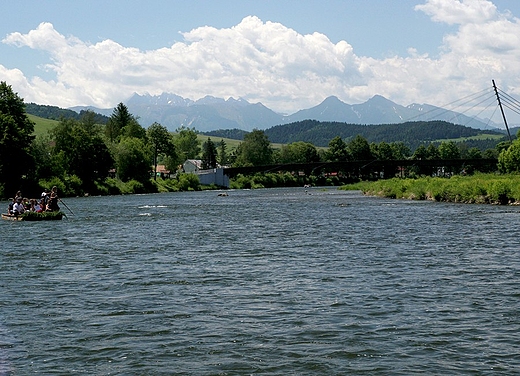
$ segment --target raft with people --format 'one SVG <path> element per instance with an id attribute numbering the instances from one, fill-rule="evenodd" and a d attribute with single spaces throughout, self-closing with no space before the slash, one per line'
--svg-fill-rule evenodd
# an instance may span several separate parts
<path id="1" fill-rule="evenodd" d="M 62 220 L 64 213 L 60 211 L 61 212 L 43 212 L 39 213 L 33 212 L 26 212 L 22 214 L 17 215 L 13 214 L 8 214 L 2 213 L 0 217 L 4 220 L 17 221 L 33 221 L 56 220 Z"/>
<path id="2" fill-rule="evenodd" d="M 47 189 L 43 192 L 39 200 L 23 198 L 20 191 L 17 192 L 15 198 L 11 199 L 9 203 L 7 213 L 2 213 L 1 218 L 5 220 L 18 221 L 32 221 L 55 220 L 61 220 L 65 214 L 61 212 L 57 201 L 63 202 L 58 197 L 57 188 L 53 187 L 51 192 Z"/>

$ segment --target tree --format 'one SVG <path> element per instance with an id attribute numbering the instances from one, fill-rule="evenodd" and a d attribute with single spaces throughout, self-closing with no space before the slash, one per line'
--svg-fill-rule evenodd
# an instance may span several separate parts
<path id="1" fill-rule="evenodd" d="M 440 154 L 438 148 L 432 143 L 431 142 L 427 148 L 426 147 L 427 155 L 427 159 L 430 160 L 435 160 L 440 159 Z"/>
<path id="2" fill-rule="evenodd" d="M 110 142 L 117 142 L 121 136 L 141 138 L 146 137 L 146 131 L 138 122 L 137 118 L 130 113 L 126 105 L 119 103 L 114 109 L 105 127 L 105 134 Z"/>
<path id="3" fill-rule="evenodd" d="M 33 165 L 33 160 L 31 155 L 30 146 L 34 138 L 32 134 L 34 130 L 34 124 L 28 117 L 25 111 L 25 105 L 23 99 L 13 92 L 12 87 L 5 82 L 0 82 L 0 197 L 16 191 L 21 188 L 22 183 L 27 173 Z"/>
<path id="4" fill-rule="evenodd" d="M 95 190 L 95 182 L 102 180 L 107 177 L 109 169 L 113 167 L 114 162 L 109 150 L 102 136 L 102 127 L 95 123 L 95 118 L 92 112 L 85 112 L 80 121 L 63 118 L 57 126 L 51 131 L 51 135 L 54 141 L 54 147 L 52 151 L 54 166 L 60 166 L 55 171 L 55 176 L 63 179 L 68 175 L 76 175 L 81 180 L 83 188 L 87 191 L 91 191 Z"/>
<path id="5" fill-rule="evenodd" d="M 439 154 L 440 158 L 446 160 L 455 159 L 459 159 L 460 157 L 460 151 L 455 142 L 453 141 L 443 141 L 439 146 L 438 151 L 439 149 Z"/>
<path id="6" fill-rule="evenodd" d="M 385 161 L 394 159 L 393 154 L 392 148 L 391 148 L 390 144 L 386 143 L 387 142 L 381 141 L 377 146 L 372 148 L 372 153 L 377 159 Z"/>
<path id="7" fill-rule="evenodd" d="M 279 158 L 280 163 L 311 163 L 321 161 L 315 146 L 307 142 L 299 141 L 281 147 Z"/>
<path id="8" fill-rule="evenodd" d="M 410 157 L 412 153 L 411 152 L 410 148 L 403 142 L 391 142 L 390 146 L 392 150 L 393 159 L 400 160 L 406 159 Z"/>
<path id="9" fill-rule="evenodd" d="M 244 141 L 239 146 L 237 150 L 237 158 L 235 162 L 235 166 L 255 166 L 268 165 L 272 163 L 273 153 L 270 142 L 264 131 L 255 129 L 244 136 Z"/>
<path id="10" fill-rule="evenodd" d="M 176 130 L 177 134 L 174 141 L 180 160 L 181 158 L 180 162 L 184 162 L 188 159 L 195 159 L 199 154 L 201 150 L 200 145 L 200 141 L 197 136 L 196 128 L 188 128 L 183 126 Z"/>
<path id="11" fill-rule="evenodd" d="M 428 152 L 426 147 L 422 144 L 413 152 L 412 159 L 417 160 L 424 160 L 428 159 Z"/>
<path id="12" fill-rule="evenodd" d="M 154 178 L 156 181 L 156 175 L 157 169 L 158 159 L 161 154 L 168 158 L 172 158 L 176 159 L 176 155 L 175 146 L 173 140 L 173 136 L 168 132 L 167 128 L 163 126 L 156 122 L 154 122 L 147 130 L 148 137 L 149 143 L 150 141 L 153 156 L 154 174 Z"/>
<path id="13" fill-rule="evenodd" d="M 357 135 L 354 139 L 349 142 L 347 146 L 353 160 L 369 160 L 373 159 L 373 158 L 368 141 L 363 137 L 361 135 Z"/>
<path id="14" fill-rule="evenodd" d="M 122 138 L 116 149 L 115 156 L 117 176 L 123 181 L 136 180 L 143 183 L 150 179 L 150 166 L 151 154 L 149 149 L 143 140 L 135 137 L 128 137 L 126 138 Z"/>
<path id="15" fill-rule="evenodd" d="M 349 151 L 346 144 L 340 136 L 336 136 L 329 142 L 328 146 L 328 150 L 326 153 L 326 160 L 331 161 L 346 161 L 352 158 L 351 157 Z"/>
<path id="16" fill-rule="evenodd" d="M 208 136 L 208 140 L 203 144 L 202 161 L 202 168 L 205 169 L 211 169 L 217 167 L 217 149 L 213 141 Z"/>
<path id="17" fill-rule="evenodd" d="M 481 159 L 482 157 L 482 153 L 479 148 L 475 147 L 471 147 L 473 148 L 469 148 L 467 152 L 467 158 L 470 159 Z"/>
<path id="18" fill-rule="evenodd" d="M 498 157 L 498 165 L 499 171 L 507 173 L 516 172 L 520 172 L 520 140 L 516 139 L 507 149 L 503 148 Z"/>
<path id="19" fill-rule="evenodd" d="M 146 129 L 141 126 L 138 121 L 137 118 L 132 118 L 132 119 L 122 130 L 121 135 L 125 137 L 132 137 L 141 139 L 145 140 L 147 135 Z"/>
<path id="20" fill-rule="evenodd" d="M 227 152 L 227 145 L 223 138 L 221 140 L 218 147 L 218 159 L 219 163 L 221 166 L 225 166 L 228 164 L 229 160 Z"/>

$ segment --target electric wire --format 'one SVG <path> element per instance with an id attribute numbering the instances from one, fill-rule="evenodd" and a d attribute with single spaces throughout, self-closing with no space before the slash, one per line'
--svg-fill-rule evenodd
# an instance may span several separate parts
<path id="1" fill-rule="evenodd" d="M 484 96 L 488 96 L 481 102 L 484 102 L 490 99 L 493 95 L 489 88 L 486 88 L 478 92 L 470 94 L 464 97 L 451 102 L 441 106 L 437 107 L 408 119 L 407 121 L 412 121 L 418 118 L 422 118 L 426 117 L 426 121 L 430 121 L 436 117 L 439 117 L 447 113 L 452 112 L 461 107 L 473 102 L 478 99 Z M 476 106 L 472 106 L 471 108 L 459 113 L 463 114 Z M 458 116 L 459 114 L 455 114 L 452 119 Z M 456 104 L 456 106 L 450 107 Z M 458 102 L 462 102 L 458 104 Z"/>

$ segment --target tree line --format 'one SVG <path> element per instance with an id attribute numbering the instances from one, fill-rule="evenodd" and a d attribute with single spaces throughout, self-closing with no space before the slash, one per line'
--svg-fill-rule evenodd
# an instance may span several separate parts
<path id="1" fill-rule="evenodd" d="M 27 116 L 24 101 L 4 82 L 0 82 L 0 181 L 0 197 L 7 197 L 20 189 L 35 193 L 44 188 L 56 185 L 66 195 L 97 194 L 109 194 L 127 192 L 151 192 L 159 190 L 157 180 L 157 167 L 160 163 L 173 172 L 178 172 L 174 181 L 166 189 L 197 189 L 197 179 L 182 173 L 182 164 L 188 159 L 202 159 L 202 168 L 207 169 L 223 166 L 235 167 L 319 162 L 324 161 L 425 159 L 494 158 L 501 156 L 499 167 L 505 171 L 514 171 L 520 164 L 520 146 L 516 140 L 511 147 L 502 143 L 496 148 L 481 152 L 477 147 L 465 148 L 463 144 L 447 141 L 439 143 L 421 144 L 413 151 L 403 142 L 369 142 L 361 134 L 346 140 L 339 135 L 332 136 L 326 148 L 318 148 L 309 142 L 303 141 L 290 142 L 275 150 L 265 131 L 256 129 L 244 135 L 244 139 L 236 149 L 229 150 L 225 141 L 215 142 L 209 137 L 202 143 L 195 128 L 180 127 L 173 134 L 159 123 L 154 123 L 145 129 L 123 103 L 119 103 L 105 122 L 100 125 L 98 115 L 90 111 L 84 111 L 79 118 L 60 118 L 58 125 L 46 135 L 34 137 L 34 125 Z M 126 183 L 127 191 L 122 188 Z"/>

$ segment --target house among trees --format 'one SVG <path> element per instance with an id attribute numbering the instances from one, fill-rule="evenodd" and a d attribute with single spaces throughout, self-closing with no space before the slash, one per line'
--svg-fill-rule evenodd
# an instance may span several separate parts
<path id="1" fill-rule="evenodd" d="M 167 169 L 165 165 L 163 165 L 159 164 L 158 166 L 157 164 L 156 175 L 164 179 L 167 178 L 171 178 L 171 171 L 168 169 Z"/>
<path id="2" fill-rule="evenodd" d="M 194 173 L 198 171 L 202 170 L 202 160 L 196 159 L 187 159 L 183 164 L 183 169 L 185 173 Z"/>

